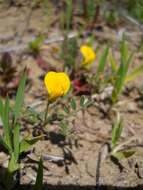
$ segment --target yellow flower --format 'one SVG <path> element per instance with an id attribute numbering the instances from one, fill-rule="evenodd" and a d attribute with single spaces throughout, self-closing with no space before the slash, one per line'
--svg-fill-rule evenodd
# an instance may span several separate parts
<path id="1" fill-rule="evenodd" d="M 55 72 L 51 71 L 47 73 L 44 79 L 44 82 L 48 92 L 49 98 L 50 101 L 54 101 L 55 100 L 59 97 L 66 95 L 69 90 L 70 86 L 70 80 L 67 74 L 63 72 Z"/>
<path id="2" fill-rule="evenodd" d="M 94 51 L 91 47 L 86 45 L 82 45 L 80 48 L 80 51 L 83 57 L 83 61 L 82 62 L 83 66 L 87 66 L 93 63 L 96 58 L 96 55 Z"/>

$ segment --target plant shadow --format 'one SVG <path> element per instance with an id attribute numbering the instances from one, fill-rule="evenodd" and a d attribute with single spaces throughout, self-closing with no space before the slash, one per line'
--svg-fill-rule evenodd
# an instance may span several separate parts
<path id="1" fill-rule="evenodd" d="M 73 184 L 69 185 L 52 185 L 46 184 L 43 186 L 43 190 L 141 190 L 143 189 L 143 185 L 141 185 L 134 187 L 120 187 L 119 185 L 119 187 L 107 185 L 92 186 L 88 186 L 72 185 Z M 32 190 L 33 188 L 32 186 L 28 185 L 22 185 L 17 188 L 19 190 Z"/>

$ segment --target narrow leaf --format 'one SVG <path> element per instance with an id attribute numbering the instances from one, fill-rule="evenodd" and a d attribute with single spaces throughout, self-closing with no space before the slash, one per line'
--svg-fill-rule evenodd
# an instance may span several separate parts
<path id="1" fill-rule="evenodd" d="M 5 142 L 3 138 L 0 136 L 0 144 L 10 153 L 11 153 L 11 149 L 9 147 Z"/>
<path id="2" fill-rule="evenodd" d="M 142 65 L 138 67 L 133 70 L 130 74 L 126 76 L 125 83 L 129 82 L 133 80 L 141 74 L 143 73 L 143 65 Z"/>
<path id="3" fill-rule="evenodd" d="M 119 160 L 125 159 L 131 157 L 134 153 L 135 155 L 135 151 L 129 150 L 125 151 L 120 151 L 113 153 L 112 152 L 112 156 Z"/>
<path id="4" fill-rule="evenodd" d="M 14 134 L 13 138 L 14 144 L 13 142 L 14 146 L 14 152 L 15 160 L 17 161 L 19 157 L 19 152 L 20 144 L 19 140 L 20 142 L 20 127 L 17 123 L 14 127 Z"/>
<path id="5" fill-rule="evenodd" d="M 69 114 L 70 112 L 69 108 L 66 106 L 65 105 L 63 109 L 65 113 Z"/>
<path id="6" fill-rule="evenodd" d="M 84 107 L 85 100 L 85 96 L 81 96 L 80 101 L 80 106 L 83 107 Z"/>
<path id="7" fill-rule="evenodd" d="M 118 141 L 121 135 L 123 127 L 122 122 L 122 120 L 118 112 L 117 114 L 117 118 L 114 124 L 113 123 L 112 136 L 112 148 L 114 148 Z"/>
<path id="8" fill-rule="evenodd" d="M 72 98 L 70 102 L 71 106 L 72 109 L 75 110 L 76 110 L 77 107 L 76 102 L 76 101 Z"/>
<path id="9" fill-rule="evenodd" d="M 24 73 L 20 81 L 20 82 L 17 93 L 15 102 L 14 111 L 14 122 L 15 124 L 20 113 L 24 98 L 24 92 L 26 80 L 26 73 Z"/>
<path id="10" fill-rule="evenodd" d="M 33 190 L 42 190 L 43 188 L 43 162 L 42 158 L 40 158 L 39 165 L 37 173 L 36 182 Z"/>
<path id="11" fill-rule="evenodd" d="M 107 46 L 104 50 L 98 65 L 96 76 L 98 80 L 100 78 L 100 74 L 101 76 L 104 70 L 107 58 L 109 49 L 109 46 Z"/>
<path id="12" fill-rule="evenodd" d="M 5 142 L 10 149 L 12 149 L 11 136 L 11 130 L 9 124 L 9 116 L 10 108 L 9 97 L 7 97 L 5 103 L 4 111 L 3 116 L 3 123 L 5 134 Z"/>
<path id="13" fill-rule="evenodd" d="M 20 152 L 19 150 L 20 153 L 28 151 L 31 147 L 32 146 L 37 142 L 40 140 L 42 140 L 40 139 L 44 136 L 42 135 L 40 136 L 38 136 L 33 138 L 27 139 L 23 139 L 20 144 Z"/>
<path id="14" fill-rule="evenodd" d="M 116 61 L 112 53 L 110 51 L 109 56 L 109 62 L 111 66 L 112 71 L 113 73 L 117 72 L 118 69 Z"/>
<path id="15" fill-rule="evenodd" d="M 12 153 L 9 163 L 8 167 L 8 171 L 11 173 L 12 173 L 19 169 L 19 165 L 16 161 L 15 158 L 14 153 Z"/>
<path id="16" fill-rule="evenodd" d="M 0 97 L 0 117 L 3 123 L 3 119 L 4 115 L 3 117 L 3 111 L 4 109 L 2 99 Z"/>

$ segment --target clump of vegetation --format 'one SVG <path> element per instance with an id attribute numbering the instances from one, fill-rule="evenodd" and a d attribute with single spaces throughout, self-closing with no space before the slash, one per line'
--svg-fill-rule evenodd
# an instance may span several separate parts
<path id="1" fill-rule="evenodd" d="M 7 189 L 12 189 L 14 184 L 13 183 L 13 178 L 15 174 L 19 169 L 20 165 L 20 155 L 24 152 L 25 152 L 42 137 L 30 138 L 25 138 L 21 139 L 20 134 L 21 125 L 19 121 L 20 117 L 21 117 L 21 113 L 24 97 L 24 91 L 26 80 L 26 74 L 24 73 L 21 79 L 17 93 L 14 106 L 12 109 L 10 106 L 10 101 L 8 95 L 5 101 L 5 103 L 4 104 L 1 98 L 0 101 L 0 117 L 2 121 L 3 127 L 3 136 L 0 136 L 0 143 L 3 147 L 8 153 L 10 157 L 8 167 L 4 177 L 3 184 L 6 190 Z"/>
<path id="2" fill-rule="evenodd" d="M 119 142 L 122 134 L 123 126 L 123 120 L 119 113 L 117 111 L 117 115 L 116 119 L 113 124 L 112 130 L 112 134 L 111 149 L 111 156 L 117 159 L 118 160 L 119 160 L 123 159 L 128 158 L 134 154 L 135 152 L 134 150 L 130 150 L 126 149 L 125 148 L 124 146 L 129 144 L 132 141 L 122 142 L 124 143 Z"/>

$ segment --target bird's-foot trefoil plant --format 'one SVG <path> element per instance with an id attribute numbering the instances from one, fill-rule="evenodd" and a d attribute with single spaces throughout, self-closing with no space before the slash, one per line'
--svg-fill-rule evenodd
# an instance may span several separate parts
<path id="1" fill-rule="evenodd" d="M 27 138 L 22 138 L 21 140 L 20 132 L 21 126 L 22 128 L 20 121 L 21 114 L 24 98 L 24 92 L 26 80 L 26 75 L 25 71 L 20 81 L 19 87 L 18 88 L 16 97 L 14 107 L 10 107 L 10 100 L 8 96 L 7 97 L 4 103 L 0 97 L 0 118 L 2 122 L 3 128 L 3 135 L 0 136 L 0 143 L 4 149 L 9 155 L 10 156 L 7 170 L 6 171 L 3 182 L 4 188 L 7 190 L 9 190 L 13 188 L 13 179 L 14 175 L 20 168 L 20 156 L 23 152 L 27 151 L 30 147 L 38 141 L 41 137 Z"/>
<path id="2" fill-rule="evenodd" d="M 49 106 L 54 103 L 57 99 L 66 95 L 69 91 L 71 86 L 71 82 L 67 74 L 63 72 L 55 72 L 49 71 L 45 76 L 44 82 L 48 93 L 47 103 L 47 107 L 44 116 L 44 122 L 45 124 L 50 120 L 48 119 L 52 120 L 51 119 L 49 111 Z M 78 107 L 76 102 L 74 98 L 70 98 L 70 99 L 68 104 L 63 106 L 63 110 L 61 113 L 61 111 L 56 113 L 57 117 L 56 119 L 60 122 L 58 122 L 60 129 L 61 133 L 65 136 L 67 136 L 70 132 L 69 127 L 68 129 L 69 124 L 80 110 L 84 109 L 90 105 L 91 105 L 91 101 L 82 96 L 80 99 L 80 106 Z"/>
<path id="3" fill-rule="evenodd" d="M 32 116 L 34 122 L 39 122 L 41 127 L 42 127 L 42 131 L 46 129 L 45 127 L 49 124 L 51 124 L 55 123 L 59 126 L 59 130 L 62 135 L 66 137 L 66 136 L 70 136 L 72 130 L 69 126 L 75 119 L 78 112 L 85 109 L 93 103 L 91 99 L 84 97 L 86 96 L 81 96 L 81 97 L 78 104 L 75 98 L 71 97 L 69 92 L 72 88 L 71 86 L 71 82 L 69 76 L 64 72 L 56 72 L 50 71 L 45 75 L 44 82 L 46 88 L 48 93 L 47 94 L 47 104 L 46 108 L 44 112 L 39 112 L 34 109 L 30 109 L 28 110 Z M 47 132 L 46 130 L 46 134 L 48 134 Z"/>

